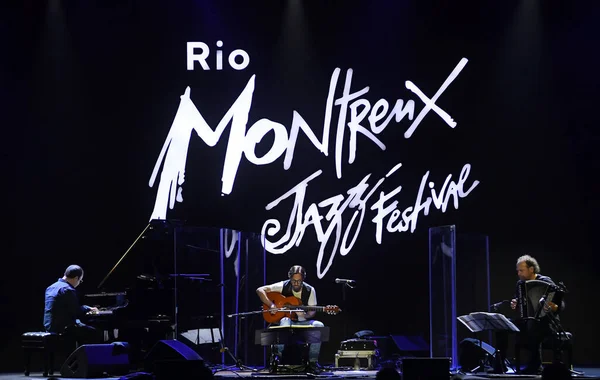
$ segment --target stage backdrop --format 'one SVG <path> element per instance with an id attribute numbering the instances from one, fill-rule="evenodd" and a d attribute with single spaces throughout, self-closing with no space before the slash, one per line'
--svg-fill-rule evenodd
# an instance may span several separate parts
<path id="1" fill-rule="evenodd" d="M 265 234 L 268 282 L 283 280 L 290 265 L 301 264 L 308 270 L 307 282 L 317 288 L 319 304 L 342 305 L 347 332 L 370 328 L 378 334 L 422 335 L 428 340 L 428 228 L 455 224 L 459 233 L 489 235 L 491 255 L 492 302 L 511 298 L 516 279 L 515 261 L 526 252 L 539 258 L 543 273 L 564 282 L 570 291 L 562 323 L 575 335 L 575 359 L 580 364 L 598 361 L 597 324 L 587 317 L 595 287 L 596 258 L 590 239 L 597 209 L 596 161 L 598 91 L 598 3 L 523 1 L 481 2 L 415 1 L 240 2 L 206 1 L 150 2 L 145 1 L 26 1 L 3 12 L 3 60 L 4 147 L 10 166 L 6 177 L 8 220 L 15 241 L 4 250 L 3 319 L 3 365 L 19 367 L 19 360 L 4 360 L 14 354 L 20 332 L 41 328 L 44 290 L 69 264 L 78 263 L 87 271 L 81 293 L 90 293 L 152 218 L 184 220 L 189 225 L 230 228 Z M 332 341 L 324 345 L 321 360 L 330 363 L 343 335 L 340 316 L 318 315 L 332 330 Z M 357 285 L 344 295 L 335 278 L 355 279 Z"/>

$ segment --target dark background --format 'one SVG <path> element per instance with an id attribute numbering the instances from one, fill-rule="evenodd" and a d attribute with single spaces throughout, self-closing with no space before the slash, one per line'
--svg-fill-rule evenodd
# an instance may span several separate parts
<path id="1" fill-rule="evenodd" d="M 328 157 L 300 136 L 290 171 L 283 170 L 283 156 L 268 166 L 254 166 L 243 158 L 231 195 L 219 195 L 228 129 L 215 147 L 208 147 L 194 134 L 191 140 L 183 189 L 184 201 L 168 214 L 199 226 L 224 227 L 260 232 L 266 218 L 287 219 L 287 205 L 268 213 L 263 207 L 319 168 L 324 173 L 307 188 L 307 204 L 341 194 L 372 172 L 372 184 L 400 161 L 404 166 L 381 189 L 389 191 L 400 184 L 399 209 L 413 205 L 421 178 L 428 169 L 438 187 L 450 173 L 455 181 L 464 163 L 472 164 L 470 179 L 481 183 L 455 210 L 451 201 L 445 214 L 433 207 L 427 216 L 421 215 L 415 233 L 384 233 L 381 246 L 375 243 L 374 213 L 368 210 L 358 242 L 347 256 L 338 256 L 323 279 L 316 278 L 317 243 L 310 227 L 301 244 L 283 255 L 268 255 L 268 282 L 283 280 L 290 265 L 303 264 L 309 272 L 308 282 L 317 287 L 320 304 L 340 304 L 341 288 L 332 281 L 337 277 L 357 279 L 359 286 L 349 293 L 345 311 L 350 331 L 367 328 L 383 334 L 428 334 L 428 227 L 455 224 L 459 232 L 486 234 L 490 239 L 492 300 L 509 299 L 516 280 L 516 257 L 529 252 L 539 260 L 544 274 L 565 282 L 570 291 L 562 324 L 576 336 L 575 364 L 598 364 L 599 351 L 595 339 L 600 332 L 590 313 L 595 302 L 598 260 L 592 238 L 597 224 L 597 133 L 599 4 L 592 1 L 504 1 L 500 2 L 402 1 L 245 2 L 189 1 L 170 2 L 112 1 L 26 1 L 3 5 L 1 75 L 3 150 L 7 165 L 4 183 L 7 214 L 2 287 L 2 369 L 20 369 L 19 333 L 41 328 L 44 290 L 73 262 L 87 269 L 81 293 L 90 293 L 147 224 L 157 191 L 147 184 L 186 86 L 190 86 L 192 100 L 213 129 L 254 73 L 257 79 L 248 125 L 264 117 L 289 127 L 295 109 L 320 137 L 330 76 L 336 66 L 342 69 L 335 98 L 339 97 L 347 68 L 354 69 L 352 91 L 371 86 L 366 97 L 372 105 L 380 98 L 415 100 L 415 118 L 424 105 L 403 83 L 410 80 L 431 98 L 463 56 L 470 61 L 436 103 L 459 123 L 453 130 L 431 111 L 410 139 L 402 137 L 410 122 L 391 123 L 379 137 L 387 147 L 384 152 L 359 135 L 356 162 L 344 165 L 343 179 L 336 179 L 333 152 L 339 107 L 334 108 Z M 252 58 L 246 70 L 221 69 L 206 71 L 186 71 L 186 41 L 203 41 L 213 49 L 217 40 L 223 40 L 224 62 L 231 49 L 244 49 Z M 321 359 L 330 363 L 341 337 L 339 320 L 332 316 L 321 316 L 336 338 L 324 347 Z M 393 305 L 399 312 L 381 310 Z"/>

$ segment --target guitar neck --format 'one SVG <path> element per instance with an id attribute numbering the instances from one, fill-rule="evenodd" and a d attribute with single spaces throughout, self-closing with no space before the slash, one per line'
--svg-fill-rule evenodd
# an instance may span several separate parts
<path id="1" fill-rule="evenodd" d="M 293 308 L 302 309 L 300 310 L 309 311 L 317 311 L 322 312 L 326 309 L 325 308 L 324 306 L 311 306 L 300 305 L 296 306 L 293 306 Z"/>

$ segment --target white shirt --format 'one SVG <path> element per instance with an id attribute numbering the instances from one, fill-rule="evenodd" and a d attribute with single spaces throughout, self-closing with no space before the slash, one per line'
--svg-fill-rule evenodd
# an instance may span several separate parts
<path id="1" fill-rule="evenodd" d="M 307 306 L 317 306 L 317 300 L 315 288 L 309 285 L 309 284 L 305 282 L 302 284 L 311 290 L 306 307 Z M 281 281 L 267 286 L 271 290 L 269 291 L 275 292 L 282 293 L 284 284 L 287 281 Z M 302 294 L 302 290 L 299 292 L 295 292 L 292 288 L 292 292 L 295 297 L 301 299 Z M 302 313 L 298 313 L 298 321 L 305 321 L 306 319 Z"/>

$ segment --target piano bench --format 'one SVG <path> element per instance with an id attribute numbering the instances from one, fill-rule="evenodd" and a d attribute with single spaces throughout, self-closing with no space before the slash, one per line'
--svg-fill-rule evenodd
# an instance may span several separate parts
<path id="1" fill-rule="evenodd" d="M 21 335 L 21 345 L 24 353 L 25 367 L 24 375 L 29 377 L 30 371 L 30 366 L 32 354 L 34 352 L 42 352 L 44 363 L 44 371 L 43 376 L 53 375 L 54 369 L 54 354 L 57 349 L 60 335 L 55 333 L 45 332 L 27 332 Z"/>

